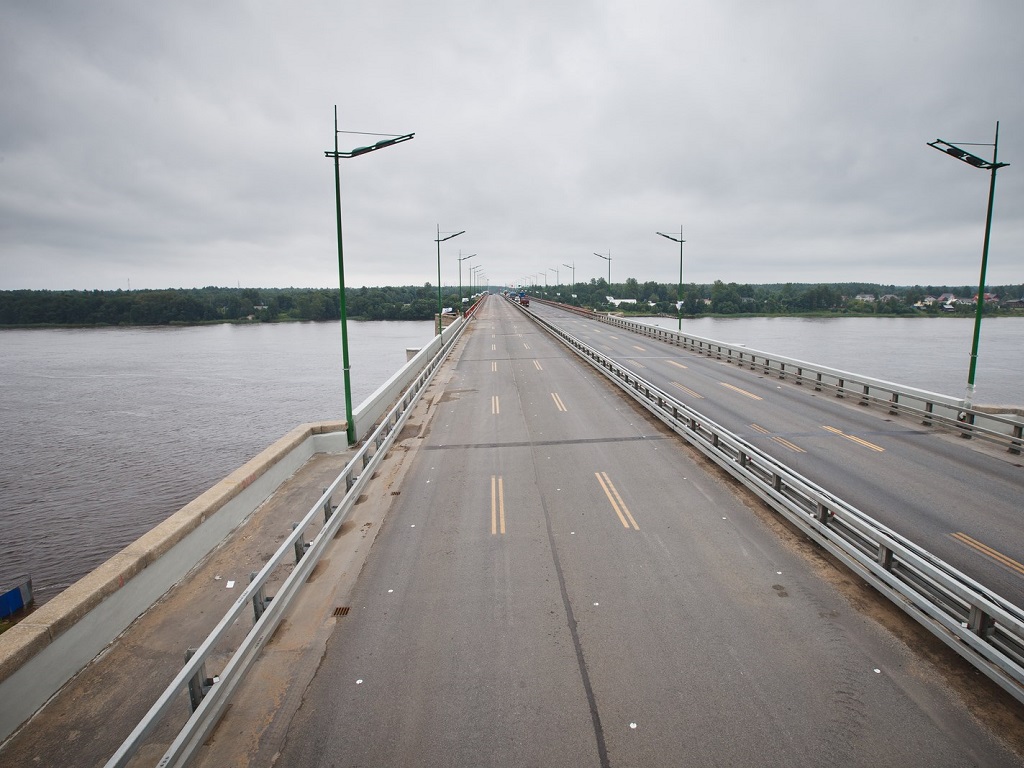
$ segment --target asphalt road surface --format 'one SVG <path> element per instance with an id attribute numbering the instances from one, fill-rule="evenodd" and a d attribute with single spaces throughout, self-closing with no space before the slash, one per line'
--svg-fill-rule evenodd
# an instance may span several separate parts
<path id="1" fill-rule="evenodd" d="M 400 488 L 349 598 L 348 613 L 335 621 L 317 670 L 279 747 L 277 766 L 388 766 L 1019 765 L 998 735 L 974 718 L 937 669 L 867 615 L 826 574 L 833 568 L 774 530 L 757 504 L 504 300 L 490 296 L 460 346 L 444 396 L 437 399 Z M 739 417 L 824 456 L 855 473 L 866 468 L 879 490 L 887 485 L 888 457 L 835 455 L 847 440 L 820 427 L 821 421 L 887 449 L 924 442 L 896 424 L 892 438 L 876 417 L 869 434 L 829 415 L 773 415 L 775 409 Z M 671 354 L 633 338 L 633 358 L 650 369 Z M 746 374 L 738 387 L 768 400 L 764 382 Z M 692 389 L 728 389 L 690 376 L 681 384 Z"/>
<path id="2" fill-rule="evenodd" d="M 842 398 L 750 369 L 691 353 L 674 346 L 534 302 L 530 309 L 608 356 L 859 509 L 915 542 L 1018 606 L 1024 604 L 1024 528 L 1020 523 L 1024 509 L 1024 466 L 1020 457 L 980 440 L 970 440 L 921 425 L 916 418 L 894 418 L 883 406 L 859 406 L 857 398 Z"/>

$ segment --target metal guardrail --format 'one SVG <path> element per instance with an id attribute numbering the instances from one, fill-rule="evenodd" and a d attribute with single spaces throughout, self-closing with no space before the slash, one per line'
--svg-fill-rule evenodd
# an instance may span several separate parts
<path id="1" fill-rule="evenodd" d="M 289 605 L 306 581 L 368 483 L 419 399 L 468 323 L 464 323 L 428 363 L 356 453 L 259 572 L 252 574 L 250 582 L 220 621 L 198 648 L 188 651 L 185 664 L 132 732 L 106 764 L 106 768 L 124 767 L 170 709 L 182 691 L 188 690 L 194 711 L 157 765 L 162 768 L 185 765 L 210 734 L 227 706 L 232 695 L 282 620 Z M 251 605 L 255 619 L 254 626 L 232 654 L 218 677 L 208 677 L 205 664 L 233 625 Z M 296 565 L 272 598 L 265 594 L 266 585 L 277 568 L 284 565 L 293 556 Z M 324 525 L 310 543 L 305 541 L 306 530 L 323 514 Z M 344 495 L 337 507 L 332 505 L 332 497 L 340 488 Z"/>
<path id="2" fill-rule="evenodd" d="M 778 512 L 1017 699 L 1024 703 L 1024 611 L 892 530 L 832 494 L 596 350 L 528 310 L 520 309 L 645 407 L 676 432 L 746 486 Z"/>
<path id="3" fill-rule="evenodd" d="M 848 397 L 865 406 L 878 405 L 887 408 L 890 414 L 919 418 L 924 426 L 938 426 L 952 430 L 964 436 L 984 439 L 1005 447 L 1011 454 L 1020 454 L 1024 445 L 1024 421 L 978 408 L 965 408 L 962 399 L 905 386 L 865 376 L 740 346 L 725 343 L 610 315 L 586 311 L 553 302 L 538 300 L 538 302 L 577 313 L 599 321 L 686 349 L 691 352 L 749 368 L 800 385 L 808 384 L 818 391 L 827 390 L 842 398 Z"/>

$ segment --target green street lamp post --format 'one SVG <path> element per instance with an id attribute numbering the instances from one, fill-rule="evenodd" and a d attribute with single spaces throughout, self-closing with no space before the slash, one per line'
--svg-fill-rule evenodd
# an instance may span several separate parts
<path id="1" fill-rule="evenodd" d="M 679 243 L 680 253 L 680 259 L 678 293 L 679 308 L 677 308 L 678 320 L 678 328 L 681 333 L 682 304 L 683 302 L 683 243 L 685 242 L 682 238 L 683 229 L 681 224 L 679 237 L 660 232 L 655 233 L 661 236 Z"/>
<path id="2" fill-rule="evenodd" d="M 464 314 L 462 304 L 462 279 L 461 274 L 462 262 L 474 257 L 478 254 L 472 254 L 468 256 L 462 257 L 460 249 L 460 256 L 458 257 L 459 267 L 459 295 L 460 305 L 459 310 L 460 314 Z"/>
<path id="3" fill-rule="evenodd" d="M 610 278 L 611 274 L 611 263 L 612 259 L 610 255 L 610 248 L 607 256 L 595 252 L 594 255 L 608 262 L 608 284 L 609 292 L 611 289 L 611 282 Z"/>
<path id="4" fill-rule="evenodd" d="M 572 283 L 570 291 L 570 298 L 574 297 L 573 296 L 573 291 L 575 287 L 575 269 L 574 262 L 572 265 L 564 263 L 563 262 L 563 266 L 570 268 L 572 272 Z"/>
<path id="5" fill-rule="evenodd" d="M 349 445 L 354 445 L 356 439 L 351 398 L 350 364 L 348 342 L 343 250 L 339 159 L 354 157 L 410 140 L 414 137 L 413 133 L 398 136 L 392 135 L 372 145 L 360 147 L 346 152 L 338 151 L 338 133 L 337 108 L 335 104 L 334 113 L 334 151 L 325 151 L 325 157 L 334 158 L 334 164 L 336 195 L 336 214 L 340 287 L 339 307 L 342 336 L 344 392 L 347 428 L 347 438 Z"/>
<path id="6" fill-rule="evenodd" d="M 442 238 L 438 223 L 437 228 L 437 236 L 436 240 L 437 246 L 437 260 L 438 282 L 438 335 L 442 335 L 442 299 L 441 276 L 440 243 L 465 233 L 465 230 L 453 233 Z"/>
<path id="7" fill-rule="evenodd" d="M 997 161 L 998 151 L 999 121 L 996 122 L 994 144 L 979 144 L 979 146 L 993 146 L 993 158 L 991 162 L 965 151 L 959 147 L 940 139 L 929 143 L 929 145 L 979 169 L 991 171 L 987 209 L 974 328 L 967 387 L 964 402 L 964 409 L 972 408 L 975 390 L 975 376 L 977 364 L 981 325 L 985 299 L 985 291 L 986 275 L 997 170 L 1008 165 Z"/>

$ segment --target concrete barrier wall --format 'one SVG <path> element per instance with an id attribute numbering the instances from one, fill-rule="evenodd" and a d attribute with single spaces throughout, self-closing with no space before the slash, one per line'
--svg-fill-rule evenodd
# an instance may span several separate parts
<path id="1" fill-rule="evenodd" d="M 395 402 L 400 395 L 440 349 L 442 345 L 455 337 L 466 319 L 460 317 L 443 330 L 441 337 L 435 336 L 404 366 L 383 384 L 353 411 L 356 439 L 362 439 Z"/>
<path id="2" fill-rule="evenodd" d="M 53 695 L 62 686 L 210 552 L 316 452 L 343 452 L 347 446 L 344 421 L 298 426 L 268 448 L 0 636 L 0 740 L 5 739 Z"/>

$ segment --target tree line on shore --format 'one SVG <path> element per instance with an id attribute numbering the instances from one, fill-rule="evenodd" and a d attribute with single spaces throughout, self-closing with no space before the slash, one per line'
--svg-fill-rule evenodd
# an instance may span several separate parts
<path id="1" fill-rule="evenodd" d="M 323 321 L 340 319 L 339 290 L 310 288 L 225 288 L 213 286 L 195 289 L 90 291 L 0 290 L 0 326 L 112 326 L 188 324 L 227 322 Z M 681 310 L 686 316 L 752 314 L 899 314 L 951 312 L 955 314 L 973 314 L 975 289 L 968 286 L 922 286 L 902 287 L 863 283 L 748 285 L 716 281 L 712 284 L 684 284 Z M 574 285 L 525 287 L 529 294 L 601 311 L 624 309 L 644 313 L 677 314 L 678 285 L 628 279 L 623 283 L 609 285 L 602 277 Z M 346 313 L 352 319 L 379 320 L 432 320 L 437 310 L 437 289 L 428 283 L 420 286 L 346 288 Z M 1007 299 L 1020 299 L 1024 294 L 1024 285 L 990 286 L 989 293 L 1000 296 L 1004 303 L 986 300 L 985 312 L 999 312 Z M 443 308 L 457 308 L 462 304 L 456 287 L 442 288 Z M 937 298 L 949 293 L 964 301 L 949 304 L 923 303 L 927 297 Z M 622 304 L 623 298 L 636 304 Z"/>

